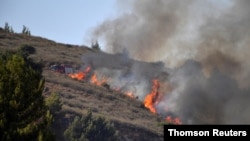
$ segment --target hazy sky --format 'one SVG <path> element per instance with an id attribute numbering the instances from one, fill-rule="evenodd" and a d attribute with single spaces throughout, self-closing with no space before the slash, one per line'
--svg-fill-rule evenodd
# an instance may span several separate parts
<path id="1" fill-rule="evenodd" d="M 61 1 L 53 0 L 0 0 L 0 27 L 4 27 L 5 22 L 8 22 L 15 32 L 20 33 L 24 25 L 30 29 L 32 35 L 44 37 L 53 40 L 57 42 L 64 43 L 82 45 L 89 45 L 89 42 L 86 41 L 86 36 L 89 30 L 102 22 L 106 19 L 114 17 L 116 9 L 115 4 L 116 0 L 104 0 L 106 1 L 98 0 L 59 0 Z"/>

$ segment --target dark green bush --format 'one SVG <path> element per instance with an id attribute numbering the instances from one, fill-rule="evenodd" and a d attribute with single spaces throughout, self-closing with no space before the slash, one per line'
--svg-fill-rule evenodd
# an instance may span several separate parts
<path id="1" fill-rule="evenodd" d="M 52 120 L 52 116 L 44 103 L 44 99 L 42 95 L 43 88 L 44 84 L 44 80 L 42 76 L 40 71 L 35 70 L 30 64 L 32 62 L 20 54 L 16 53 L 8 53 L 0 54 L 0 140 L 5 141 L 11 141 L 15 140 L 22 141 L 47 141 L 55 139 L 50 131 L 50 127 Z"/>
<path id="2" fill-rule="evenodd" d="M 35 54 L 36 52 L 36 50 L 33 46 L 25 44 L 21 46 L 19 50 L 25 53 L 30 54 Z"/>
<path id="3" fill-rule="evenodd" d="M 59 94 L 58 94 L 54 92 L 52 92 L 45 100 L 45 104 L 49 107 L 49 111 L 50 110 L 52 114 L 56 114 L 61 110 L 62 106 L 62 102 L 61 102 Z"/>
<path id="4" fill-rule="evenodd" d="M 91 110 L 90 112 L 89 110 L 86 116 L 76 116 L 73 121 L 65 131 L 64 134 L 65 138 L 69 141 L 113 141 L 117 140 L 117 134 L 113 124 L 102 117 L 94 117 L 93 118 Z"/>

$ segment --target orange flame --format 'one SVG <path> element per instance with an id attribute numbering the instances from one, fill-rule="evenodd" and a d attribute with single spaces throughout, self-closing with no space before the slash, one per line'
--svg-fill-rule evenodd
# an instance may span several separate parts
<path id="1" fill-rule="evenodd" d="M 156 113 L 155 104 L 156 101 L 159 94 L 159 86 L 160 88 L 159 81 L 157 80 L 153 80 L 153 84 L 151 92 L 145 97 L 144 102 L 144 106 L 149 109 L 152 113 Z"/>
<path id="2" fill-rule="evenodd" d="M 76 73 L 70 74 L 68 74 L 68 76 L 74 79 L 81 80 L 85 79 L 86 75 L 90 72 L 91 68 L 89 65 L 83 72 Z"/>
<path id="3" fill-rule="evenodd" d="M 148 94 L 147 95 L 144 100 L 144 106 L 150 110 L 151 112 L 156 114 L 157 112 L 155 106 L 156 104 L 157 106 L 157 102 L 159 102 L 162 96 L 159 92 L 160 86 L 160 82 L 157 80 L 155 79 L 151 82 L 153 82 L 151 90 L 152 91 Z M 68 74 L 71 78 L 79 80 L 82 80 L 86 78 L 87 74 L 91 71 L 91 67 L 89 66 L 83 71 L 78 73 Z M 97 85 L 97 86 L 101 86 L 106 83 L 107 83 L 107 78 L 104 77 L 100 80 L 98 80 L 97 75 L 95 72 L 91 77 L 90 80 L 91 83 Z M 178 117 L 174 118 L 170 117 L 172 116 L 167 116 L 165 119 L 167 122 L 178 125 L 182 124 L 181 120 Z M 125 95 L 133 99 L 137 99 L 133 92 L 127 91 L 129 92 L 124 92 Z M 120 88 L 114 88 L 112 89 L 119 92 L 121 91 Z"/>
<path id="4" fill-rule="evenodd" d="M 174 118 L 170 117 L 172 116 L 167 116 L 166 119 L 167 122 L 172 123 L 177 125 L 181 125 L 182 123 L 181 121 L 178 117 Z"/>
<path id="5" fill-rule="evenodd" d="M 103 84 L 107 83 L 107 79 L 104 77 L 100 80 L 97 79 L 97 75 L 94 73 L 91 78 L 91 83 L 96 85 L 99 86 L 103 85 Z"/>
<path id="6" fill-rule="evenodd" d="M 70 77 L 74 79 L 81 80 L 83 80 L 86 76 L 87 75 L 83 72 L 78 72 L 80 73 L 69 74 Z"/>

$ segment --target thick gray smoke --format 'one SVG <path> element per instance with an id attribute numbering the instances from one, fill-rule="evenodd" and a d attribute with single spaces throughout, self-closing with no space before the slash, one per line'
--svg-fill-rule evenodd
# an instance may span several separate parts
<path id="1" fill-rule="evenodd" d="M 103 61 L 108 59 L 110 63 L 97 63 L 97 60 L 93 66 L 102 73 L 109 72 L 104 75 L 115 76 L 116 83 L 127 87 L 128 81 L 130 90 L 133 85 L 138 96 L 143 99 L 150 90 L 151 80 L 155 78 L 160 79 L 162 96 L 156 106 L 158 113 L 165 115 L 166 111 L 171 112 L 180 117 L 183 123 L 190 124 L 229 124 L 233 123 L 238 124 L 250 124 L 250 105 L 248 101 L 250 100 L 250 64 L 249 60 L 250 44 L 250 0 L 189 0 L 185 1 L 175 0 L 131 0 L 125 4 L 129 9 L 115 19 L 111 20 L 105 21 L 93 31 L 93 39 L 101 39 L 105 41 L 105 51 L 122 57 L 114 59 L 106 57 L 100 59 Z M 146 62 L 162 61 L 157 63 L 146 63 Z M 131 75 L 125 75 L 128 69 Z M 122 3 L 118 3 L 121 9 L 123 8 Z M 127 50 L 127 55 L 124 55 L 123 50 Z M 104 68 L 104 64 L 109 65 Z"/>
<path id="2" fill-rule="evenodd" d="M 93 72 L 97 74 L 98 80 L 105 78 L 107 79 L 107 83 L 111 86 L 111 89 L 118 89 L 122 92 L 126 93 L 127 92 L 131 92 L 141 100 L 143 100 L 146 94 L 150 92 L 152 84 L 151 85 L 151 80 L 156 79 L 166 79 L 168 75 L 166 72 L 169 70 L 163 66 L 165 65 L 161 62 L 150 63 L 139 61 L 134 60 L 129 57 L 126 51 L 122 53 L 114 54 L 110 54 L 99 52 L 97 53 L 93 52 L 83 55 L 82 59 L 85 64 L 85 68 L 89 66 L 92 68 Z"/>
<path id="3" fill-rule="evenodd" d="M 236 80 L 219 69 L 215 69 L 211 72 L 209 77 L 206 77 L 203 72 L 201 63 L 192 60 L 188 60 L 180 67 L 173 72 L 171 76 L 169 82 L 173 85 L 174 89 L 169 93 L 166 96 L 161 102 L 163 103 L 160 108 L 167 107 L 172 110 L 172 112 L 178 115 L 182 119 L 183 123 L 192 124 L 249 124 L 250 122 L 249 118 L 250 112 L 250 104 L 246 102 L 250 100 L 250 93 L 249 89 L 241 89 L 238 84 Z"/>

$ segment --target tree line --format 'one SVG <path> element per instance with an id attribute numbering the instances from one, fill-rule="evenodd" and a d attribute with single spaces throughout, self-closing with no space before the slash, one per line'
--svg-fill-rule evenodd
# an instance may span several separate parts
<path id="1" fill-rule="evenodd" d="M 12 27 L 12 26 L 9 25 L 7 21 L 4 26 L 3 30 L 7 32 L 15 34 L 13 33 L 15 33 Z M 30 36 L 31 36 L 31 32 L 30 32 L 29 28 L 24 25 L 23 26 L 21 34 L 23 35 Z"/>

